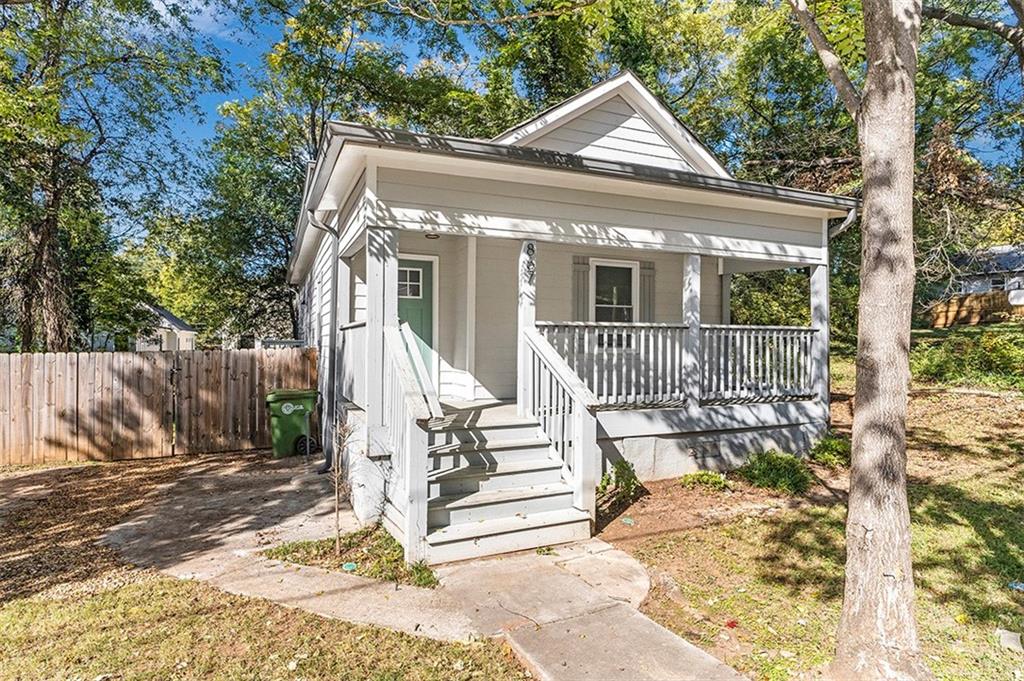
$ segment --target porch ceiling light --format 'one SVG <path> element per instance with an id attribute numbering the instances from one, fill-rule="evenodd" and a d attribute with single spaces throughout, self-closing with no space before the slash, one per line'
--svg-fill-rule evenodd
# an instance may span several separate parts
<path id="1" fill-rule="evenodd" d="M 440 234 L 430 232 L 432 233 L 427 233 L 425 234 L 425 238 L 431 240 L 436 240 L 440 238 Z"/>

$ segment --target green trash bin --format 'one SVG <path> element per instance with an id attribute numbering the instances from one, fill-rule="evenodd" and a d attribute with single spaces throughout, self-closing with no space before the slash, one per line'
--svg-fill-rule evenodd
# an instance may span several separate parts
<path id="1" fill-rule="evenodd" d="M 309 455 L 315 450 L 315 442 L 310 433 L 310 424 L 317 404 L 318 390 L 278 389 L 268 393 L 266 399 L 267 406 L 270 412 L 270 428 L 273 452 L 275 459 L 298 454 Z"/>

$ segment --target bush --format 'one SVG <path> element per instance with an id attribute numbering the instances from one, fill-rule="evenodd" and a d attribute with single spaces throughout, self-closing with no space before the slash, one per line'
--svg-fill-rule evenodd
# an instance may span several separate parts
<path id="1" fill-rule="evenodd" d="M 739 476 L 756 486 L 771 489 L 789 494 L 803 494 L 810 488 L 813 478 L 806 464 L 794 455 L 774 450 L 753 454 L 745 465 L 736 471 Z"/>
<path id="2" fill-rule="evenodd" d="M 952 329 L 944 337 L 924 339 L 915 345 L 910 354 L 911 374 L 916 378 L 940 383 L 980 385 L 1001 388 L 1014 388 L 1024 390 L 1024 328 L 1012 325 L 980 329 L 973 327 Z"/>
<path id="3" fill-rule="evenodd" d="M 833 469 L 849 467 L 851 459 L 851 443 L 849 439 L 836 433 L 830 431 L 815 444 L 810 453 L 810 458 L 814 461 Z"/>
<path id="4" fill-rule="evenodd" d="M 630 503 L 638 497 L 643 490 L 642 486 L 635 472 L 634 466 L 628 461 L 621 459 L 614 462 L 611 470 L 603 475 L 597 487 L 598 496 L 607 496 L 610 504 Z"/>
<path id="5" fill-rule="evenodd" d="M 683 475 L 680 480 L 680 484 L 685 488 L 704 488 L 714 490 L 722 490 L 728 488 L 728 482 L 725 475 L 722 473 L 710 471 L 699 471 Z"/>

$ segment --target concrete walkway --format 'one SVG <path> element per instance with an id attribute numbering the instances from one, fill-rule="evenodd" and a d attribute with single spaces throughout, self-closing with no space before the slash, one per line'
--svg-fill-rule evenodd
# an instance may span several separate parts
<path id="1" fill-rule="evenodd" d="M 322 538 L 334 534 L 332 498 L 327 476 L 316 476 L 301 459 L 274 462 L 249 458 L 231 461 L 208 460 L 197 464 L 181 479 L 165 487 L 145 512 L 111 529 L 104 540 L 134 564 L 156 568 L 172 576 L 202 580 L 232 593 L 261 598 L 331 618 L 383 627 L 442 640 L 468 640 L 482 636 L 504 636 L 537 678 L 553 681 L 593 679 L 733 681 L 744 677 L 638 612 L 651 584 L 645 570 L 630 556 L 597 539 L 552 549 L 546 556 L 533 552 L 443 566 L 436 570 L 442 586 L 432 590 L 396 585 L 311 567 L 301 567 L 263 558 L 259 551 L 282 542 Z M 343 532 L 357 527 L 351 512 L 343 515 Z"/>

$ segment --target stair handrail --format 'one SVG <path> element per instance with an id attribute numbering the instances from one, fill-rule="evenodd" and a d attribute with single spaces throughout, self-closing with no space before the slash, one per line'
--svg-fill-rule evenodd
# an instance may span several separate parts
<path id="1" fill-rule="evenodd" d="M 384 400 L 382 418 L 385 425 L 387 447 L 392 457 L 392 467 L 394 478 L 393 492 L 389 495 L 392 503 L 398 502 L 397 510 L 401 513 L 400 527 L 406 562 L 414 563 L 426 559 L 427 507 L 428 500 L 427 469 L 429 438 L 424 424 L 432 418 L 431 410 L 416 377 L 413 358 L 398 327 L 390 326 L 384 328 L 384 350 L 385 376 L 392 376 L 396 384 L 390 384 L 395 400 Z M 384 393 L 388 394 L 390 385 L 386 385 Z"/>
<path id="2" fill-rule="evenodd" d="M 573 506 L 587 513 L 592 523 L 596 521 L 596 494 L 599 453 L 597 445 L 597 425 L 596 408 L 601 404 L 595 395 L 541 333 L 534 328 L 527 328 L 522 331 L 528 355 L 536 357 L 540 371 L 535 372 L 531 359 L 518 378 L 526 384 L 526 410 L 539 421 L 544 432 L 563 459 L 563 471 L 569 478 L 573 491 Z M 551 390 L 550 384 L 545 384 L 548 376 L 556 383 L 556 390 Z"/>
<path id="3" fill-rule="evenodd" d="M 437 419 L 443 418 L 443 411 L 430 374 L 427 370 L 422 356 L 419 351 L 415 336 L 408 322 L 402 322 L 399 327 L 406 351 L 410 360 L 415 379 L 428 408 L 430 419 Z"/>

